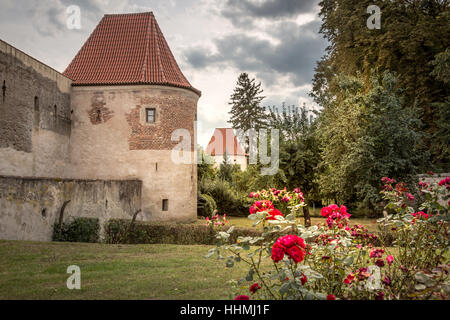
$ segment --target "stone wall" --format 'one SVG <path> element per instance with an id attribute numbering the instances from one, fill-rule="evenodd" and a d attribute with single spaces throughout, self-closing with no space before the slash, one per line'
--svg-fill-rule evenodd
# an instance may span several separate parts
<path id="1" fill-rule="evenodd" d="M 45 178 L 25 178 L 0 176 L 0 239 L 17 240 L 50 241 L 52 236 L 53 224 L 58 221 L 61 208 L 65 201 L 70 200 L 64 211 L 64 221 L 69 221 L 71 217 L 86 217 L 99 218 L 102 230 L 105 221 L 111 218 L 117 218 L 130 219 L 140 206 L 142 182 L 137 180 L 122 181 L 80 180 L 68 180 Z M 139 214 L 137 220 L 143 220 L 143 216 Z"/>
<path id="2" fill-rule="evenodd" d="M 34 176 L 63 176 L 68 160 L 68 148 L 71 129 L 71 120 L 70 97 L 72 81 L 51 68 L 0 40 L 0 174 L 7 175 Z"/>
<path id="3" fill-rule="evenodd" d="M 94 177 L 100 179 L 138 179 L 143 181 L 142 200 L 142 209 L 147 219 L 155 221 L 187 221 L 196 219 L 197 175 L 197 168 L 196 164 L 176 164 L 171 159 L 172 149 L 177 143 L 170 140 L 174 129 L 187 129 L 191 134 L 191 146 L 194 146 L 194 121 L 197 108 L 198 95 L 188 90 L 163 86 L 135 85 L 131 86 L 74 86 L 72 93 L 73 124 L 70 143 L 71 175 L 81 179 Z M 156 108 L 156 122 L 152 124 L 145 123 L 145 108 Z M 162 202 L 168 199 L 168 209 L 163 211 Z M 193 160 L 194 151 L 191 156 Z"/>

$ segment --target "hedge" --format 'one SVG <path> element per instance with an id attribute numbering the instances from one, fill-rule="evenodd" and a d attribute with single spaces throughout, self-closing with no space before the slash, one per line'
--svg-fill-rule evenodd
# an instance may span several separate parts
<path id="1" fill-rule="evenodd" d="M 98 218 L 93 218 L 75 217 L 71 221 L 62 223 L 62 229 L 59 224 L 60 223 L 55 223 L 53 227 L 52 241 L 71 242 L 79 242 L 94 243 L 99 242 L 99 238 L 100 224 Z"/>
<path id="2" fill-rule="evenodd" d="M 169 244 L 190 245 L 195 244 L 212 245 L 216 244 L 215 231 L 210 227 L 205 225 L 191 224 L 163 223 L 135 222 L 130 229 L 131 220 L 115 219 L 111 219 L 105 223 L 104 229 L 105 231 L 105 242 L 111 244 Z M 238 227 L 232 232 L 230 239 L 233 244 L 239 236 L 251 236 L 253 237 L 261 235 L 261 232 L 253 229 Z M 229 225 L 222 228 L 225 231 L 229 229 Z"/>

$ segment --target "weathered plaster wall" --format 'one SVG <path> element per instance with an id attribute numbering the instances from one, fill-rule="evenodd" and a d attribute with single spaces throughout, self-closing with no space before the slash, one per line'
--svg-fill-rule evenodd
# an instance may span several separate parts
<path id="1" fill-rule="evenodd" d="M 130 219 L 135 212 L 140 208 L 141 188 L 141 182 L 136 180 L 124 181 L 66 180 L 57 179 L 8 177 L 0 176 L 0 239 L 17 240 L 50 241 L 52 236 L 53 224 L 59 220 L 60 209 L 65 201 L 71 200 L 64 212 L 64 221 L 69 221 L 71 217 L 90 217 L 99 218 L 101 227 L 105 221 L 111 218 L 119 218 Z M 143 216 L 139 214 L 137 220 L 142 220 Z"/>
<path id="2" fill-rule="evenodd" d="M 5 175 L 38 176 L 46 176 L 59 177 L 63 176 L 69 159 L 68 154 L 68 148 L 71 129 L 71 120 L 70 97 L 72 81 L 51 68 L 0 40 L 0 174 Z"/>
<path id="3" fill-rule="evenodd" d="M 197 177 L 196 164 L 174 164 L 171 159 L 172 148 L 178 143 L 170 140 L 174 129 L 187 129 L 192 137 L 191 146 L 195 145 L 194 138 L 194 121 L 197 108 L 198 95 L 188 90 L 161 86 L 102 86 L 82 87 L 74 86 L 72 93 L 72 130 L 70 144 L 70 157 L 71 163 L 70 176 L 82 179 L 94 177 L 98 179 L 142 179 L 142 209 L 146 219 L 162 221 L 175 220 L 192 220 L 196 218 Z M 155 108 L 157 116 L 155 124 L 146 124 L 145 119 L 145 108 Z M 168 211 L 163 211 L 162 204 L 164 198 L 169 200 Z"/>

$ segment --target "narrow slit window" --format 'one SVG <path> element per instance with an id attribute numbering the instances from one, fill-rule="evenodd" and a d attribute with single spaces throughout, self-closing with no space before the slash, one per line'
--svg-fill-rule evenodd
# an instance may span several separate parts
<path id="1" fill-rule="evenodd" d="M 147 108 L 146 111 L 146 122 L 149 123 L 155 123 L 156 110 L 153 108 Z"/>
<path id="2" fill-rule="evenodd" d="M 169 200 L 167 199 L 163 199 L 162 204 L 162 211 L 168 211 Z"/>
<path id="3" fill-rule="evenodd" d="M 2 92 L 3 102 L 5 101 L 6 91 L 6 82 L 7 81 L 3 80 L 2 88 Z"/>
<path id="4" fill-rule="evenodd" d="M 39 128 L 40 118 L 39 99 L 37 96 L 36 96 L 35 95 L 34 102 L 34 126 L 37 128 Z"/>
<path id="5" fill-rule="evenodd" d="M 54 117 L 56 121 L 57 118 L 57 105 L 54 105 Z"/>

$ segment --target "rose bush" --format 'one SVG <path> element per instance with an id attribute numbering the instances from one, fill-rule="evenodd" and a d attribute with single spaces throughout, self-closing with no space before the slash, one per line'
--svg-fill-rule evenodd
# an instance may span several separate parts
<path id="1" fill-rule="evenodd" d="M 372 299 L 376 300 L 393 299 L 446 299 L 450 290 L 448 275 L 449 270 L 448 257 L 448 202 L 443 207 L 442 198 L 448 198 L 449 180 L 427 189 L 428 198 L 420 205 L 420 211 L 415 212 L 408 204 L 414 196 L 409 194 L 405 185 L 388 178 L 383 178 L 384 186 L 382 192 L 387 204 L 386 208 L 394 211 L 396 215 L 390 215 L 378 221 L 382 229 L 389 229 L 394 235 L 393 246 L 388 246 L 374 234 L 370 234 L 361 226 L 349 226 L 350 214 L 345 206 L 332 205 L 322 209 L 321 214 L 328 220 L 324 224 L 306 228 L 295 221 L 296 210 L 305 205 L 302 193 L 297 188 L 294 192 L 272 189 L 255 192 L 249 195 L 256 201 L 250 209 L 249 219 L 254 221 L 253 226 L 262 225 L 263 233 L 257 237 L 239 237 L 236 243 L 228 242 L 233 229 L 217 233 L 218 245 L 208 251 L 207 258 L 214 255 L 224 260 L 227 267 L 232 267 L 237 263 L 246 263 L 249 271 L 242 279 L 233 282 L 233 296 L 241 297 L 250 295 L 251 299 Z M 287 205 L 285 210 L 277 211 L 276 206 L 283 203 Z M 375 248 L 373 239 L 380 242 Z"/>

